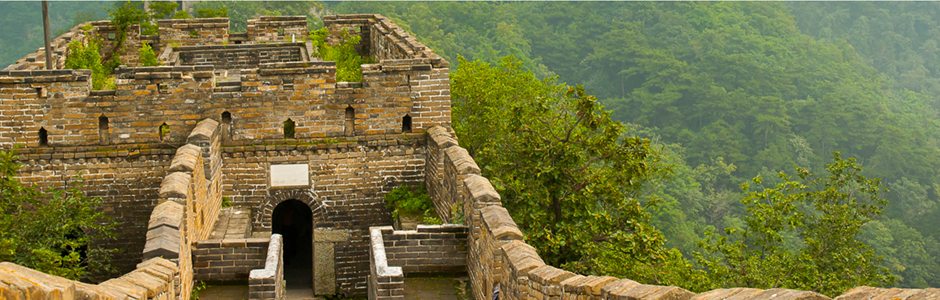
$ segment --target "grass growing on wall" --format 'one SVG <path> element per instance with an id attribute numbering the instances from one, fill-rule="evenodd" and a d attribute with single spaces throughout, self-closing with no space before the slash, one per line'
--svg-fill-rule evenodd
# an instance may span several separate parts
<path id="1" fill-rule="evenodd" d="M 362 78 L 361 65 L 372 63 L 371 58 L 360 56 L 355 50 L 355 45 L 360 44 L 361 36 L 355 35 L 351 35 L 347 32 L 343 32 L 340 43 L 332 46 L 326 44 L 326 38 L 329 34 L 328 29 L 324 27 L 318 30 L 312 31 L 310 35 L 311 40 L 316 44 L 315 55 L 320 58 L 326 61 L 336 61 L 337 82 L 361 82 Z"/>

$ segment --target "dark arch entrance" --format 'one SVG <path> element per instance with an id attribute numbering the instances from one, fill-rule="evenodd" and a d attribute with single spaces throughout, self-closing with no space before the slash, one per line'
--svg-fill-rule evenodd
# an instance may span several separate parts
<path id="1" fill-rule="evenodd" d="M 283 236 L 284 250 L 283 254 L 284 266 L 284 277 L 287 282 L 287 289 L 312 289 L 312 268 L 313 264 L 312 253 L 313 220 L 311 210 L 308 205 L 298 200 L 291 199 L 279 203 L 274 209 L 272 216 L 272 232 Z"/>

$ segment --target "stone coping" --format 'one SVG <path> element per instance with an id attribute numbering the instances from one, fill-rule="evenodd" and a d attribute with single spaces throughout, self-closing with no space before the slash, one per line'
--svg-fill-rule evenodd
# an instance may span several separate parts
<path id="1" fill-rule="evenodd" d="M 281 264 L 281 255 L 283 244 L 282 236 L 279 234 L 272 234 L 269 240 L 269 244 L 264 269 L 258 269 L 250 271 L 249 279 L 270 279 L 275 276 L 279 264 Z"/>
<path id="2" fill-rule="evenodd" d="M 375 270 L 375 275 L 382 277 L 403 277 L 402 267 L 389 266 L 388 263 L 384 243 L 383 231 L 393 231 L 394 229 L 390 226 L 376 226 L 370 228 L 370 236 L 373 260 L 374 262 L 371 267 Z"/>

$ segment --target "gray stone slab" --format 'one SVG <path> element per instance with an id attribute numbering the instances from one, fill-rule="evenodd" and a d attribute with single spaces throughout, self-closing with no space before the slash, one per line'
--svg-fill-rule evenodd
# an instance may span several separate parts
<path id="1" fill-rule="evenodd" d="M 288 164 L 284 165 L 270 165 L 270 187 L 287 187 L 308 186 L 310 185 L 308 169 L 308 164 Z"/>

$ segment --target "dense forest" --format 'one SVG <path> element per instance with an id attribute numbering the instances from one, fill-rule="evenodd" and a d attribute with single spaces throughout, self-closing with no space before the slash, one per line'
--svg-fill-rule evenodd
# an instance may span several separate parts
<path id="1" fill-rule="evenodd" d="M 546 94 L 582 105 L 565 108 L 587 114 L 620 137 L 585 137 L 585 142 L 600 146 L 603 142 L 627 144 L 655 153 L 657 174 L 637 187 L 606 190 L 619 196 L 639 199 L 644 209 L 627 209 L 623 215 L 649 220 L 665 241 L 661 248 L 678 250 L 646 253 L 681 261 L 679 269 L 717 269 L 714 255 L 722 249 L 714 234 L 733 240 L 752 241 L 734 234 L 734 229 L 751 227 L 761 197 L 777 200 L 765 192 L 811 173 L 818 175 L 861 167 L 860 176 L 880 179 L 880 183 L 861 180 L 840 183 L 845 189 L 879 185 L 887 189 L 859 200 L 877 208 L 879 197 L 887 201 L 882 214 L 875 211 L 854 212 L 863 221 L 857 239 L 872 248 L 876 263 L 894 276 L 892 285 L 903 287 L 940 287 L 940 191 L 938 147 L 940 91 L 940 2 L 387 2 L 265 3 L 226 1 L 196 3 L 197 8 L 227 7 L 236 31 L 247 18 L 259 15 L 306 14 L 313 20 L 321 13 L 378 13 L 387 16 L 453 63 L 455 101 L 476 96 L 481 91 L 461 88 L 475 80 L 493 87 L 494 91 L 519 92 L 518 83 L 533 99 Z M 4 30 L 0 36 L 0 63 L 9 64 L 42 45 L 38 2 L 2 2 Z M 102 3 L 53 2 L 50 7 L 54 32 L 94 17 L 104 18 Z M 578 263 L 586 253 L 567 253 L 557 236 L 540 237 L 543 233 L 526 231 L 529 240 L 543 238 L 557 262 L 573 269 L 593 270 Z M 814 245 L 796 226 L 775 237 L 783 249 L 805 249 Z M 474 141 L 478 136 L 465 133 L 460 141 L 482 158 L 487 157 L 486 142 Z M 646 281 L 678 284 L 702 274 L 677 270 L 675 279 L 649 277 Z M 497 170 L 487 170 L 505 194 L 525 178 L 502 182 Z M 631 179 L 608 174 L 603 177 L 579 178 L 633 185 Z M 826 211 L 801 202 L 810 216 Z M 586 109 L 594 96 L 604 107 Z M 605 162 L 613 166 L 635 156 L 624 154 L 623 160 Z M 537 114 L 521 105 L 516 112 Z M 516 160 L 534 159 L 530 154 L 511 158 Z M 624 168 L 639 175 L 646 170 Z M 512 102 L 489 93 L 481 95 Z M 454 109 L 474 108 L 458 103 Z M 605 123 L 606 118 L 626 125 Z M 535 152 L 545 148 L 518 149 Z M 740 185 L 750 183 L 744 192 Z"/>

